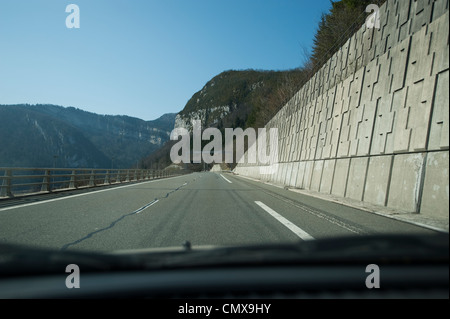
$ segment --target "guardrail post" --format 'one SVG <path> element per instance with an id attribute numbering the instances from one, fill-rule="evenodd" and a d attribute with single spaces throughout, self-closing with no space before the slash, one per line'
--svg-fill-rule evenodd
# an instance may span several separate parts
<path id="1" fill-rule="evenodd" d="M 130 176 L 129 172 L 130 174 L 129 170 L 125 171 L 128 172 L 126 174 L 126 178 L 125 182 L 129 182 L 130 180 Z"/>
<path id="2" fill-rule="evenodd" d="M 116 183 L 121 183 L 121 179 L 120 172 L 121 171 L 117 170 L 116 179 Z"/>
<path id="3" fill-rule="evenodd" d="M 107 170 L 105 176 L 104 184 L 110 184 L 109 171 L 110 170 Z"/>
<path id="4" fill-rule="evenodd" d="M 0 196 L 3 197 L 7 196 L 8 197 L 13 197 L 11 190 L 11 186 L 12 172 L 11 170 L 6 170 L 5 173 L 3 180 L 3 182 L 1 187 Z"/>
<path id="5" fill-rule="evenodd" d="M 132 180 L 137 180 L 137 172 L 138 171 L 134 170 L 134 179 Z"/>
<path id="6" fill-rule="evenodd" d="M 76 172 L 74 169 L 71 174 L 71 180 L 70 178 L 69 188 L 76 188 Z"/>
<path id="7" fill-rule="evenodd" d="M 94 170 L 91 170 L 90 178 L 89 183 L 89 187 L 91 187 L 95 186 L 95 179 Z"/>
<path id="8" fill-rule="evenodd" d="M 49 192 L 51 191 L 50 180 L 50 170 L 45 170 L 45 175 L 43 179 L 41 190 L 41 192 Z"/>

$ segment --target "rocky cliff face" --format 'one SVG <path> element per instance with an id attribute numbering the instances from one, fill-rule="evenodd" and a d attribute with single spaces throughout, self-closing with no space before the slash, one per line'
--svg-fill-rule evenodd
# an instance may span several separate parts
<path id="1" fill-rule="evenodd" d="M 203 128 L 210 127 L 217 127 L 221 129 L 227 127 L 233 128 L 238 127 L 262 127 L 296 91 L 304 76 L 301 70 L 279 71 L 265 71 L 246 70 L 242 71 L 226 71 L 213 78 L 199 91 L 193 95 L 184 108 L 175 118 L 175 127 L 192 130 L 192 121 L 200 120 Z"/>
<path id="2" fill-rule="evenodd" d="M 186 114 L 178 114 L 175 118 L 175 128 L 186 128 L 188 131 L 192 131 L 192 121 L 198 120 L 202 122 L 202 126 L 206 127 L 213 126 L 218 126 L 219 122 L 229 115 L 233 109 L 233 107 L 227 106 L 217 106 L 209 109 L 202 109 L 195 111 L 190 112 Z"/>

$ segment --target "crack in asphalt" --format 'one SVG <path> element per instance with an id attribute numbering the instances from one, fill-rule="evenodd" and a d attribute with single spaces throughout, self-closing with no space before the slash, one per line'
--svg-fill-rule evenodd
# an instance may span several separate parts
<path id="1" fill-rule="evenodd" d="M 153 200 L 140 208 L 130 213 L 125 214 L 115 220 L 108 226 L 94 231 L 89 233 L 85 236 L 77 240 L 67 244 L 63 245 L 60 249 L 62 252 L 71 246 L 76 245 L 85 240 L 90 238 L 94 235 L 100 232 L 102 232 L 108 230 L 112 228 L 119 222 L 129 216 L 137 214 L 156 203 L 157 202 L 162 199 L 168 198 L 171 194 L 177 191 L 188 184 L 188 182 L 185 182 L 184 184 L 171 191 L 167 193 L 163 196 L 162 197 L 153 199 Z"/>

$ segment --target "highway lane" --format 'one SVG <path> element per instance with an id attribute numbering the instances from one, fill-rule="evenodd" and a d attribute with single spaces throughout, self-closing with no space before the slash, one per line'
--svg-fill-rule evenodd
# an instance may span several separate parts
<path id="1" fill-rule="evenodd" d="M 0 243 L 4 242 L 59 249 L 76 249 L 100 251 L 179 246 L 187 240 L 194 245 L 234 245 L 285 242 L 337 236 L 387 233 L 434 232 L 421 227 L 294 192 L 225 173 L 202 172 L 182 176 L 99 190 L 22 205 L 0 208 Z"/>

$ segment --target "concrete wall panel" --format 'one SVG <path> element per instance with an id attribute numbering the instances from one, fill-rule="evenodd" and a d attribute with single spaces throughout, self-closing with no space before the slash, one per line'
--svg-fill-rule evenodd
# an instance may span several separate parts
<path id="1" fill-rule="evenodd" d="M 323 165 L 323 169 L 320 188 L 319 190 L 320 192 L 330 194 L 332 186 L 333 180 L 334 171 L 336 160 L 325 160 Z"/>
<path id="2" fill-rule="evenodd" d="M 303 161 L 301 162 L 299 162 L 298 173 L 295 186 L 298 188 L 303 189 L 304 189 L 304 185 L 303 181 L 305 173 L 306 163 L 308 162 Z"/>
<path id="3" fill-rule="evenodd" d="M 290 183 L 291 178 L 292 174 L 292 170 L 294 162 L 293 164 L 292 162 L 287 164 L 286 174 L 283 183 L 284 185 L 291 186 Z"/>
<path id="4" fill-rule="evenodd" d="M 449 152 L 430 152 L 427 156 L 426 170 L 421 207 L 421 213 L 428 216 L 442 218 L 448 218 L 449 214 Z"/>
<path id="5" fill-rule="evenodd" d="M 393 157 L 389 155 L 387 156 L 375 156 L 370 158 L 364 194 L 364 201 L 374 204 L 385 206 L 387 195 L 391 170 L 391 165 Z"/>
<path id="6" fill-rule="evenodd" d="M 350 159 L 338 159 L 337 158 L 335 166 L 336 165 L 334 173 L 332 189 L 332 194 L 338 196 L 345 197 L 348 175 L 349 169 Z"/>
<path id="7" fill-rule="evenodd" d="M 321 181 L 323 168 L 324 161 L 322 160 L 317 160 L 319 161 L 315 161 L 313 166 L 313 170 L 311 182 L 310 189 L 318 192 L 320 188 Z"/>
<path id="8" fill-rule="evenodd" d="M 308 189 L 310 189 L 311 184 L 311 180 L 314 166 L 314 161 L 307 161 L 306 163 L 304 176 L 303 179 L 303 188 Z"/>
<path id="9" fill-rule="evenodd" d="M 350 164 L 348 176 L 347 186 L 346 197 L 357 200 L 361 201 L 363 197 L 364 188 L 366 176 L 368 161 L 369 157 L 363 157 L 361 158 L 352 158 Z"/>
<path id="10" fill-rule="evenodd" d="M 422 172 L 424 164 L 424 154 L 420 153 L 411 154 L 397 155 L 394 157 L 388 202 L 388 206 L 394 208 L 410 212 L 418 212 L 419 195 L 421 186 Z"/>
<path id="11" fill-rule="evenodd" d="M 298 174 L 300 162 L 294 162 L 293 165 L 291 174 L 289 184 L 289 186 L 293 187 L 297 186 L 296 185 Z"/>

